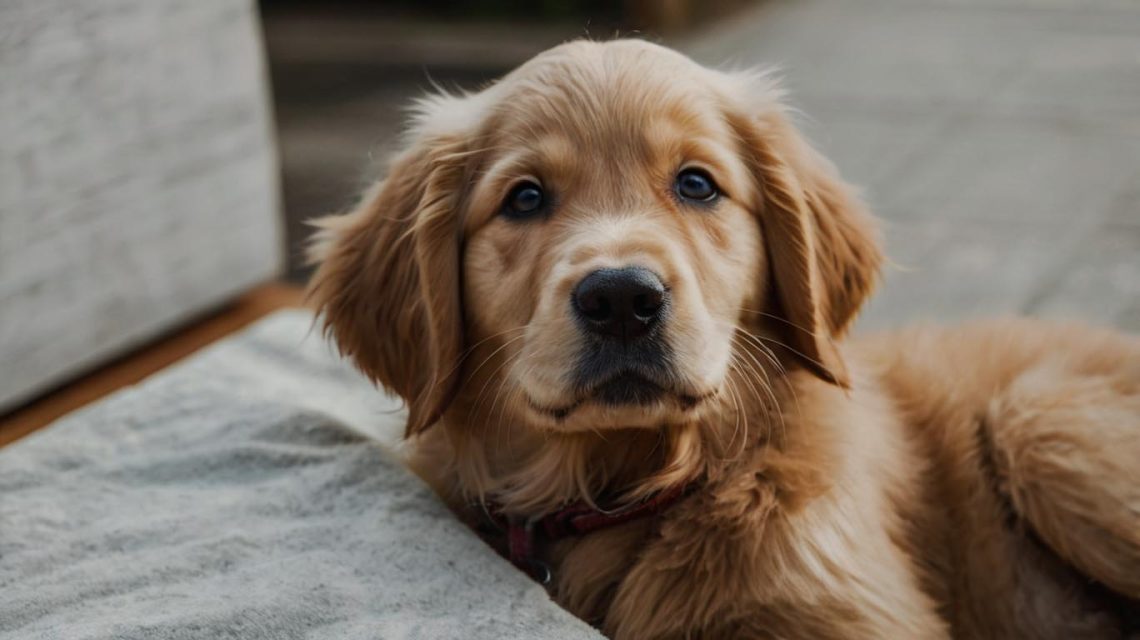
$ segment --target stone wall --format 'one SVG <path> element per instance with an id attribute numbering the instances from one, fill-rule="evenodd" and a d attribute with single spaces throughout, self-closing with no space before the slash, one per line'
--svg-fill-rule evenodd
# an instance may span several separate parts
<path id="1" fill-rule="evenodd" d="M 0 3 L 0 245 L 0 409 L 11 406 L 225 301 L 239 292 L 278 273 L 282 258 L 276 166 L 256 9 L 248 0 L 5 0 Z"/>

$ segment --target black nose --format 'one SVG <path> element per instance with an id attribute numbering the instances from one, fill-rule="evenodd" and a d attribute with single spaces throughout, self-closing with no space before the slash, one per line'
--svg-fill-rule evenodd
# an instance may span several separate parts
<path id="1" fill-rule="evenodd" d="M 573 293 L 574 308 L 586 327 L 597 334 L 623 340 L 631 340 L 647 334 L 662 314 L 665 301 L 665 287 L 659 278 L 651 271 L 638 267 L 626 267 L 618 269 L 603 269 L 592 272 L 579 282 Z"/>

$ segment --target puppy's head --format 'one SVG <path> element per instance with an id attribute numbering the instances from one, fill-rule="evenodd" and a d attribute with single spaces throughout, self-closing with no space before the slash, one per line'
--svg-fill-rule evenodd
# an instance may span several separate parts
<path id="1" fill-rule="evenodd" d="M 763 76 L 711 71 L 668 49 L 639 41 L 580 42 L 550 49 L 478 94 L 427 98 L 419 104 L 405 150 L 356 212 L 324 220 L 314 254 L 321 263 L 310 289 L 332 335 L 364 372 L 405 398 L 410 410 L 409 433 L 428 427 L 450 408 L 470 420 L 506 420 L 552 431 L 652 427 L 697 420 L 726 393 L 726 380 L 758 361 L 748 345 L 769 349 L 782 366 L 802 366 L 831 384 L 846 385 L 848 376 L 833 341 L 841 335 L 872 286 L 880 259 L 867 215 L 831 167 L 800 138 L 777 103 L 777 92 Z"/>

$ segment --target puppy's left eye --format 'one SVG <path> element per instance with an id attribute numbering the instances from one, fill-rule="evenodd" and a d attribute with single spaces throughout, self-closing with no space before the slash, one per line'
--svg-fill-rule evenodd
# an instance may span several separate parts
<path id="1" fill-rule="evenodd" d="M 703 203 L 712 202 L 719 194 L 719 190 L 709 175 L 700 169 L 685 169 L 678 174 L 675 181 L 675 189 L 678 196 L 685 200 Z"/>
<path id="2" fill-rule="evenodd" d="M 515 186 L 508 194 L 503 204 L 502 215 L 512 219 L 525 219 L 541 213 L 545 200 L 544 194 L 540 186 L 530 181 L 525 181 Z"/>

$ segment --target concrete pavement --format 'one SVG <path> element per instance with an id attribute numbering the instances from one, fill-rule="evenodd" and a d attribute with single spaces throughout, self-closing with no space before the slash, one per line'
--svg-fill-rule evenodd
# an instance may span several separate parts
<path id="1" fill-rule="evenodd" d="M 801 0 L 797 2 L 770 2 L 681 44 L 703 63 L 780 64 L 794 105 L 805 113 L 800 125 L 850 180 L 864 187 L 866 198 L 882 219 L 890 257 L 884 285 L 862 319 L 862 327 L 886 327 L 921 319 L 945 321 L 974 316 L 1011 313 L 1087 319 L 1140 332 L 1140 4 L 1131 1 L 1080 3 L 1040 0 Z"/>

